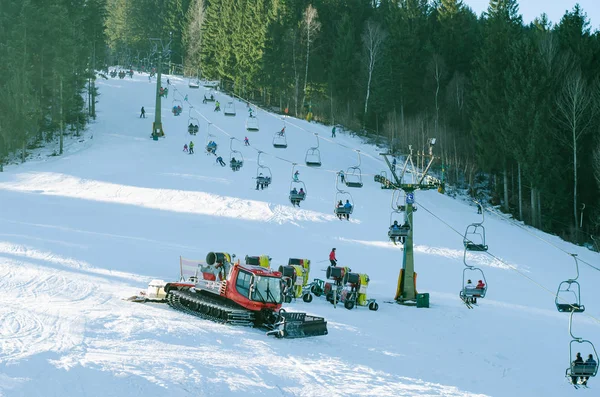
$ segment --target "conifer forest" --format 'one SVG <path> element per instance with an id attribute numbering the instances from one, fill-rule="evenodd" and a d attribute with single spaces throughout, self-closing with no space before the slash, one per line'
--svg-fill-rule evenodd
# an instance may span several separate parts
<path id="1" fill-rule="evenodd" d="M 543 13 L 531 23 L 523 22 L 517 0 L 490 0 L 486 13 L 478 16 L 460 0 L 30 0 L 0 0 L 0 167 L 11 159 L 26 160 L 29 149 L 57 142 L 56 155 L 62 155 L 62 136 L 77 136 L 95 116 L 95 103 L 103 98 L 95 83 L 116 68 L 148 71 L 157 64 L 157 48 L 166 49 L 162 72 L 219 81 L 222 89 L 274 111 L 305 119 L 309 113 L 316 122 L 341 125 L 399 154 L 425 148 L 428 138 L 437 137 L 435 174 L 444 178 L 447 195 L 463 191 L 486 201 L 530 225 L 584 245 L 600 237 L 600 33 L 592 28 L 584 10 L 577 5 L 552 24 Z"/>

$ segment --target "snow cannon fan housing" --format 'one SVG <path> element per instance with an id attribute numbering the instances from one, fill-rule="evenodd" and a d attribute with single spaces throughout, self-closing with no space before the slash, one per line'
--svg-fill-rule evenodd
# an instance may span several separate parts
<path id="1" fill-rule="evenodd" d="M 328 266 L 326 273 L 327 279 L 333 280 L 343 285 L 348 282 L 348 276 L 351 271 L 351 269 L 347 267 Z"/>
<path id="2" fill-rule="evenodd" d="M 268 255 L 254 256 L 250 256 L 246 255 L 245 260 L 246 265 L 258 266 L 266 268 L 270 268 L 270 264 L 272 257 L 271 259 Z"/>

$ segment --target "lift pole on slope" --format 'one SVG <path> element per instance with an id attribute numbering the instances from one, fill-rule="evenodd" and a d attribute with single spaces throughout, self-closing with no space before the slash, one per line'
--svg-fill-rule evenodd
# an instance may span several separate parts
<path id="1" fill-rule="evenodd" d="M 156 97 L 155 102 L 155 119 L 152 126 L 152 136 L 154 140 L 158 140 L 158 137 L 164 136 L 161 117 L 161 96 L 162 76 L 161 78 L 163 56 L 170 53 L 170 48 L 171 40 L 165 46 L 160 38 L 151 38 L 150 41 L 154 46 L 153 51 L 154 54 L 158 54 L 157 71 Z"/>
<path id="2" fill-rule="evenodd" d="M 437 139 L 433 138 L 428 140 L 429 148 L 428 155 L 417 153 L 417 165 L 420 156 L 424 160 L 428 157 L 428 163 L 424 170 L 418 171 L 415 167 L 413 160 L 413 149 L 409 145 L 409 152 L 406 157 L 401 174 L 397 175 L 396 171 L 388 159 L 391 153 L 381 153 L 389 168 L 394 181 L 382 181 L 388 183 L 393 189 L 405 191 L 406 200 L 404 208 L 406 216 L 406 221 L 410 226 L 409 230 L 404 243 L 402 267 L 400 271 L 395 299 L 397 303 L 405 305 L 415 305 L 417 300 L 416 279 L 416 274 L 414 270 L 413 239 L 414 227 L 413 218 L 413 214 L 417 209 L 414 205 L 414 194 L 416 190 L 422 190 L 437 189 L 441 182 L 437 179 L 426 175 L 427 174 L 435 158 L 433 154 L 433 147 Z M 407 172 L 412 174 L 411 183 L 404 183 L 404 177 Z M 381 183 L 381 180 L 375 180 Z"/>

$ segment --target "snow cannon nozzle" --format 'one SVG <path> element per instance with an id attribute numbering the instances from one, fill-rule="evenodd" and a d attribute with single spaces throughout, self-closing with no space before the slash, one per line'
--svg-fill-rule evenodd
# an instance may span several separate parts
<path id="1" fill-rule="evenodd" d="M 209 252 L 206 257 L 206 261 L 208 265 L 213 265 L 216 263 L 220 263 L 231 262 L 231 255 L 227 253 L 219 252 Z"/>

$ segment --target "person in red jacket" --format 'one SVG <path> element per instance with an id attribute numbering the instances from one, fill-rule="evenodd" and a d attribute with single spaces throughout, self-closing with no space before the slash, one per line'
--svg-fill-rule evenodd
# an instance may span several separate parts
<path id="1" fill-rule="evenodd" d="M 337 260 L 335 254 L 336 248 L 332 248 L 332 250 L 329 255 L 329 258 L 331 265 L 335 267 L 337 264 Z"/>

